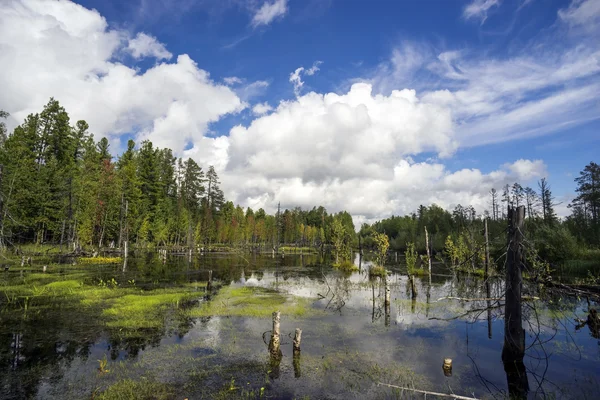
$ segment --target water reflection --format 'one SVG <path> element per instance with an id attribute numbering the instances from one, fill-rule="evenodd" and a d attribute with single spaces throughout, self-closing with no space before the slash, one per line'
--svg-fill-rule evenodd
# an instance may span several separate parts
<path id="1" fill-rule="evenodd" d="M 275 397 L 325 394 L 331 397 L 344 397 L 350 393 L 372 397 L 375 383 L 361 374 L 371 360 L 376 365 L 404 365 L 425 378 L 430 388 L 445 392 L 448 384 L 457 393 L 474 393 L 478 396 L 525 396 L 524 388 L 530 387 L 530 394 L 563 398 L 579 398 L 592 395 L 598 388 L 600 352 L 597 342 L 599 324 L 587 323 L 589 305 L 567 298 L 548 298 L 548 303 L 532 302 L 524 305 L 520 355 L 501 357 L 505 334 L 502 281 L 465 275 L 455 277 L 441 265 L 434 265 L 434 276 L 409 280 L 402 264 L 392 264 L 387 279 L 368 278 L 369 258 L 358 255 L 355 261 L 361 271 L 349 275 L 333 270 L 325 264 L 320 255 L 287 255 L 283 258 L 252 254 L 243 256 L 207 255 L 191 258 L 186 254 L 163 262 L 152 255 L 129 256 L 127 266 L 105 266 L 86 271 L 88 280 L 133 280 L 143 288 L 170 287 L 211 278 L 231 285 L 275 288 L 296 296 L 314 299 L 313 307 L 323 313 L 307 319 L 292 319 L 282 315 L 282 356 L 277 365 L 270 364 L 262 334 L 269 329 L 270 321 L 247 318 L 205 318 L 194 320 L 177 315 L 164 328 L 147 330 L 139 337 L 124 337 L 100 324 L 99 309 L 75 309 L 60 299 L 48 300 L 41 312 L 33 314 L 3 302 L 0 314 L 0 398 L 79 398 L 97 383 L 97 360 L 104 355 L 142 373 L 148 369 L 170 383 L 187 378 L 184 360 L 208 356 L 206 363 L 232 364 L 240 380 L 255 375 L 258 382 L 265 379 L 260 374 L 270 370 L 270 389 Z M 303 330 L 302 357 L 291 352 L 291 337 L 297 327 Z M 440 366 L 445 358 L 453 359 L 453 375 L 446 376 Z M 172 366 L 179 376 L 156 368 L 159 364 Z M 586 325 L 574 322 L 577 315 L 585 316 Z M 238 368 L 241 362 L 251 363 L 248 371 Z M 344 374 L 352 376 L 350 384 L 343 379 Z M 197 388 L 186 380 L 181 386 Z"/>

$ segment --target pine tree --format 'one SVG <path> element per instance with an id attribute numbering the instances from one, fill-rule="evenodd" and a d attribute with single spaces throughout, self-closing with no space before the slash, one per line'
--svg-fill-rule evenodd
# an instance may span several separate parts
<path id="1" fill-rule="evenodd" d="M 551 190 L 546 178 L 542 178 L 538 183 L 542 208 L 542 213 L 544 221 L 548 224 L 552 224 L 558 219 L 554 210 L 555 203 L 554 202 L 554 198 L 552 195 Z"/>

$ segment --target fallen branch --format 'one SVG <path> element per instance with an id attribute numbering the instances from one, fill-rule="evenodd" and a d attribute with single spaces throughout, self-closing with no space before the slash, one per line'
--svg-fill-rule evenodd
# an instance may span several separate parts
<path id="1" fill-rule="evenodd" d="M 438 302 L 444 300 L 455 300 L 468 302 L 475 301 L 499 301 L 504 299 L 503 297 L 497 298 L 470 298 L 450 297 L 443 297 L 436 300 L 436 302 Z M 539 300 L 539 297 L 531 296 L 524 296 L 523 295 L 522 300 L 526 301 Z"/>
<path id="2" fill-rule="evenodd" d="M 410 391 L 427 395 L 431 395 L 443 397 L 447 397 L 455 399 L 464 400 L 478 400 L 477 398 L 473 397 L 469 397 L 452 394 L 437 393 L 435 392 L 421 390 L 404 387 L 397 386 L 378 382 L 378 385 L 381 385 L 393 388 Z"/>

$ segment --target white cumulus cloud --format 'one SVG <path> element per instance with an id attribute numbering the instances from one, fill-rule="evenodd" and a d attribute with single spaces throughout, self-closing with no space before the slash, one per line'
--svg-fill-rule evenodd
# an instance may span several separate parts
<path id="1" fill-rule="evenodd" d="M 267 103 L 269 102 L 265 102 L 263 103 L 259 103 L 254 106 L 253 105 L 252 112 L 256 115 L 263 115 L 274 109 Z"/>
<path id="2" fill-rule="evenodd" d="M 133 57 L 137 59 L 145 57 L 153 57 L 159 60 L 164 59 L 168 60 L 172 58 L 172 54 L 168 51 L 162 43 L 158 42 L 156 38 L 147 34 L 141 32 L 136 35 L 136 37 L 130 40 L 127 47 L 127 51 L 131 53 Z"/>
<path id="3" fill-rule="evenodd" d="M 160 63 L 145 71 L 140 71 L 115 61 L 115 56 L 122 51 L 129 51 L 132 41 L 127 42 L 128 33 L 108 28 L 106 20 L 95 10 L 90 10 L 69 1 L 10 0 L 0 3 L 0 61 L 2 72 L 0 79 L 0 108 L 11 112 L 9 123 L 13 127 L 31 113 L 39 112 L 51 96 L 57 98 L 67 109 L 74 120 L 86 119 L 95 135 L 109 135 L 114 143 L 123 134 L 138 132 L 138 138 L 147 138 L 161 146 L 168 146 L 178 153 L 190 142 L 200 141 L 209 124 L 220 119 L 223 115 L 240 111 L 245 104 L 230 88 L 218 84 L 187 55 L 181 55 L 172 63 Z M 138 55 L 166 56 L 164 47 L 143 44 L 154 43 L 148 35 L 137 35 L 133 42 Z"/>

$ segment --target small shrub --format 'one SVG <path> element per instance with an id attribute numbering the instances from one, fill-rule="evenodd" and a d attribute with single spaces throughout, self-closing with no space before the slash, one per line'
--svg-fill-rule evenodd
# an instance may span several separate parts
<path id="1" fill-rule="evenodd" d="M 386 270 L 383 266 L 375 265 L 371 267 L 369 271 L 369 276 L 374 277 L 384 277 L 387 275 L 387 271 Z"/>
<path id="2" fill-rule="evenodd" d="M 358 271 L 359 268 L 353 263 L 352 262 L 348 260 L 344 260 L 338 264 L 333 264 L 333 267 L 341 271 L 347 272 L 351 272 Z"/>

